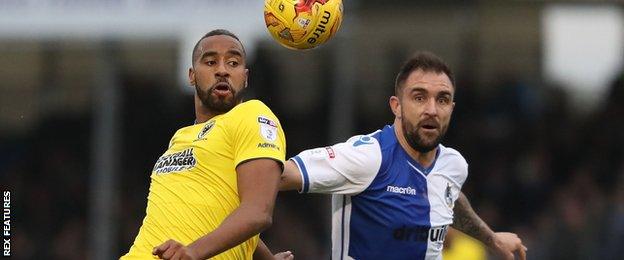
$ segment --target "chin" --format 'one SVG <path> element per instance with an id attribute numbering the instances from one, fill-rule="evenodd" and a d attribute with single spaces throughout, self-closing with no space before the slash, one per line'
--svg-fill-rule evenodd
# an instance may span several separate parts
<path id="1" fill-rule="evenodd" d="M 428 138 L 426 139 L 420 138 L 420 142 L 418 144 L 418 149 L 417 150 L 421 152 L 429 152 L 436 149 L 440 143 L 436 135 L 436 138 Z"/>
<path id="2" fill-rule="evenodd" d="M 422 146 L 418 148 L 420 149 L 415 149 L 418 151 L 422 153 L 427 153 L 432 151 L 436 149 L 437 148 L 437 144 L 433 146 Z"/>

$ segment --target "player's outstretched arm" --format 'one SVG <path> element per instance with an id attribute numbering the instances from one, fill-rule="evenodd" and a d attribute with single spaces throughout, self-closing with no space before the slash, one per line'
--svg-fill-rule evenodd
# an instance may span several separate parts
<path id="1" fill-rule="evenodd" d="M 195 241 L 188 246 L 184 246 L 172 240 L 166 242 L 162 245 L 155 248 L 153 253 L 164 259 L 196 259 L 207 259 L 239 244 L 268 228 L 272 223 L 272 216 L 281 170 L 277 162 L 271 159 L 256 159 L 242 163 L 236 168 L 238 179 L 238 186 L 240 201 L 240 206 L 226 218 L 218 228 Z"/>
<path id="2" fill-rule="evenodd" d="M 471 206 L 466 196 L 461 191 L 454 207 L 454 222 L 452 226 L 456 229 L 461 231 L 484 243 L 488 248 L 498 255 L 505 259 L 512 260 L 514 259 L 514 253 L 517 252 L 520 259 L 525 260 L 527 248 L 523 245 L 519 237 L 515 233 L 499 232 L 495 233 L 490 228 L 476 213 Z"/>
<path id="3" fill-rule="evenodd" d="M 284 170 L 281 176 L 279 187 L 280 191 L 291 190 L 301 190 L 302 186 L 302 179 L 301 174 L 299 169 L 296 165 L 292 160 L 288 160 L 284 165 Z"/>

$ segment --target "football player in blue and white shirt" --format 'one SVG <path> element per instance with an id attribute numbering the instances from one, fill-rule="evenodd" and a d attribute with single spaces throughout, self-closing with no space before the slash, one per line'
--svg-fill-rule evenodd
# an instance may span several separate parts
<path id="1" fill-rule="evenodd" d="M 526 248 L 514 233 L 494 233 L 474 212 L 460 190 L 468 175 L 468 164 L 459 152 L 440 143 L 448 128 L 454 106 L 455 87 L 452 74 L 447 65 L 435 55 L 426 52 L 415 55 L 403 66 L 397 77 L 395 85 L 395 95 L 390 98 L 389 103 L 395 118 L 394 122 L 371 134 L 354 136 L 345 142 L 327 147 L 307 150 L 292 158 L 286 163 L 280 186 L 281 190 L 296 189 L 303 193 L 332 193 L 332 259 L 442 259 L 443 242 L 450 225 L 482 241 L 495 252 L 508 259 L 513 259 L 515 251 L 524 260 Z"/>

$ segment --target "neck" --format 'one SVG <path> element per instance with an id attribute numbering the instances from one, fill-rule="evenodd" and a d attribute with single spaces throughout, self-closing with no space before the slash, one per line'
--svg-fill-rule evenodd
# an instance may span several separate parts
<path id="1" fill-rule="evenodd" d="M 411 147 L 405 137 L 403 129 L 401 123 L 401 119 L 395 118 L 394 124 L 395 133 L 401 147 L 406 151 L 408 155 L 422 166 L 426 168 L 430 167 L 435 159 L 436 153 L 438 148 L 432 150 L 424 153 L 418 151 Z"/>
<path id="2" fill-rule="evenodd" d="M 196 93 L 194 96 L 195 113 L 196 117 L 195 122 L 196 124 L 203 123 L 209 120 L 219 114 L 212 111 L 205 106 L 203 104 L 197 95 Z"/>

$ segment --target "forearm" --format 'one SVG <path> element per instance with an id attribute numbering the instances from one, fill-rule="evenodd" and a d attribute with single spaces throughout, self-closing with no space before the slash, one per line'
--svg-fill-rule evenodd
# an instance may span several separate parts
<path id="1" fill-rule="evenodd" d="M 253 259 L 256 260 L 270 260 L 274 259 L 273 253 L 270 250 L 262 240 L 260 239 L 257 246 L 255 252 L 254 250 Z"/>
<path id="2" fill-rule="evenodd" d="M 264 213 L 252 207 L 248 207 L 241 205 L 226 218 L 219 227 L 212 232 L 200 238 L 188 246 L 195 252 L 196 252 L 200 259 L 205 259 L 210 258 L 239 244 L 260 233 L 271 225 L 271 214 Z"/>
<path id="3" fill-rule="evenodd" d="M 452 227 L 463 232 L 480 241 L 489 247 L 494 247 L 494 239 L 495 233 L 490 228 L 476 213 L 471 206 L 466 196 L 461 191 L 456 203 L 454 210 L 454 220 Z"/>

